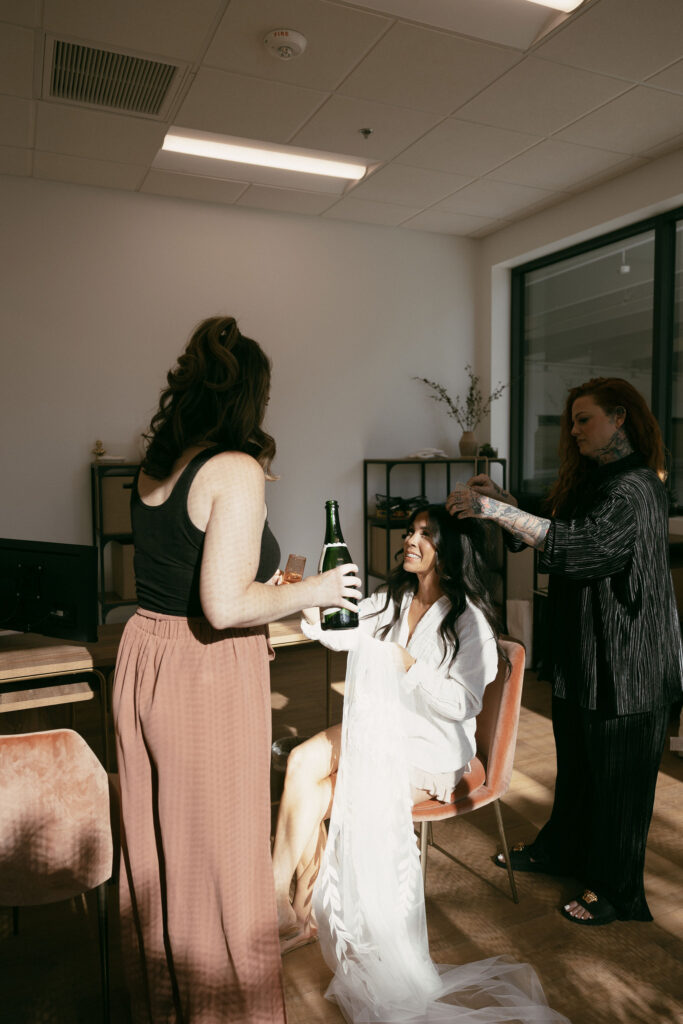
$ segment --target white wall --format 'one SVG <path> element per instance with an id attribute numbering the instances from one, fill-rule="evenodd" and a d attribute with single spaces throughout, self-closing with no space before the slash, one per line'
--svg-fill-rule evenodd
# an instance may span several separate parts
<path id="1" fill-rule="evenodd" d="M 346 539 L 355 558 L 362 559 L 362 458 L 399 456 L 429 445 L 455 452 L 460 431 L 411 375 L 435 377 L 457 392 L 465 383 L 464 364 L 474 360 L 474 242 L 438 235 L 371 227 L 4 176 L 0 181 L 0 217 L 2 225 L 0 328 L 3 367 L 0 376 L 1 473 L 0 537 L 90 543 L 89 461 L 94 440 L 101 437 L 109 452 L 138 458 L 139 438 L 153 411 L 165 376 L 198 319 L 221 312 L 236 315 L 243 331 L 259 340 L 274 362 L 273 383 L 267 426 L 277 439 L 279 453 L 274 466 L 282 480 L 267 487 L 270 520 L 284 550 L 306 554 L 313 570 L 322 544 L 324 499 L 338 497 Z"/>

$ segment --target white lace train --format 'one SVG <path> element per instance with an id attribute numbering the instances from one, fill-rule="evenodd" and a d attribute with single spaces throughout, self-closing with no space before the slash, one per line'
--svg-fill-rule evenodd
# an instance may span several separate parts
<path id="1" fill-rule="evenodd" d="M 323 956 L 335 975 L 325 995 L 337 1003 L 351 1024 L 454 1024 L 501 1024 L 569 1024 L 567 1018 L 549 1008 L 533 968 L 500 956 L 462 966 L 434 965 L 429 955 L 424 899 L 417 843 L 412 824 L 410 785 L 400 726 L 399 703 L 402 670 L 393 644 L 381 644 L 363 636 L 358 650 L 348 655 L 340 763 L 326 849 L 314 893 L 313 902 Z"/>

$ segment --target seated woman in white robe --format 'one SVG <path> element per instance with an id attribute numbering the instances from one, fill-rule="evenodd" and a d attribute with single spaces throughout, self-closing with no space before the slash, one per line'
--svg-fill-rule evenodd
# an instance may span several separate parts
<path id="1" fill-rule="evenodd" d="M 402 559 L 386 586 L 359 604 L 361 632 L 393 645 L 402 670 L 401 713 L 413 804 L 433 797 L 446 802 L 475 753 L 475 718 L 480 710 L 485 686 L 495 678 L 500 653 L 495 634 L 495 619 L 488 592 L 483 532 L 466 527 L 467 520 L 455 520 L 439 505 L 414 513 L 407 525 Z M 315 927 L 311 920 L 311 894 L 326 836 L 322 824 L 330 815 L 340 754 L 341 724 L 324 730 L 296 748 L 290 753 L 279 815 L 273 858 L 283 951 L 312 937 Z M 308 631 L 324 644 L 347 650 L 358 638 L 346 630 L 343 638 L 331 631 Z M 289 897 L 293 874 L 297 880 L 293 904 Z"/>
<path id="2" fill-rule="evenodd" d="M 475 753 L 475 723 L 486 685 L 495 678 L 501 656 L 489 594 L 484 531 L 471 527 L 477 520 L 452 518 L 442 506 L 431 506 L 414 514 L 407 525 L 402 562 L 379 592 L 360 603 L 360 628 L 332 632 L 301 623 L 307 634 L 334 650 L 348 650 L 343 722 L 296 746 L 289 757 L 273 855 L 282 952 L 320 938 L 324 958 L 335 975 L 326 993 L 351 1024 L 513 1024 L 568 1024 L 566 1018 L 549 1008 L 534 969 L 501 956 L 461 966 L 435 965 L 429 956 L 423 888 L 411 806 L 431 797 L 447 802 Z M 293 900 L 289 899 L 293 876 L 296 882 Z M 323 822 L 330 816 L 328 837 Z"/>

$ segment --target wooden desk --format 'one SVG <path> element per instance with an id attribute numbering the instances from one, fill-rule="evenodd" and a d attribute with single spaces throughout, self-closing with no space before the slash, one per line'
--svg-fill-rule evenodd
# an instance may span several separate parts
<path id="1" fill-rule="evenodd" d="M 108 738 L 108 709 L 106 671 L 113 669 L 124 624 L 109 624 L 98 627 L 99 640 L 95 643 L 78 643 L 32 634 L 0 633 L 0 713 L 89 701 L 95 698 L 94 681 L 97 685 L 100 701 L 101 723 L 105 766 L 109 767 Z M 302 645 L 314 643 L 300 631 L 300 615 L 295 615 L 270 623 L 270 640 L 273 648 Z M 329 652 L 326 654 L 326 719 L 329 724 L 331 668 Z M 69 682 L 54 682 L 55 677 L 86 676 L 90 678 Z"/>
<path id="2" fill-rule="evenodd" d="M 269 631 L 271 644 L 274 648 L 285 646 L 308 644 L 313 643 L 300 629 L 301 614 L 297 614 L 273 622 L 269 624 Z"/>
<path id="3" fill-rule="evenodd" d="M 92 683 L 96 683 L 99 695 L 104 764 L 109 767 L 108 739 L 107 686 L 104 670 L 113 668 L 123 628 L 122 624 L 100 626 L 98 643 L 79 643 L 31 634 L 6 633 L 0 635 L 0 713 L 81 702 L 94 699 L 95 693 Z M 55 677 L 68 677 L 85 676 L 90 678 L 71 682 L 54 682 Z"/>
<path id="4" fill-rule="evenodd" d="M 269 624 L 270 642 L 275 651 L 278 647 L 297 646 L 316 643 L 318 642 L 310 640 L 300 629 L 301 614 L 297 614 L 287 617 Z M 329 727 L 331 719 L 332 653 L 328 648 L 324 648 L 325 652 L 325 724 Z"/>

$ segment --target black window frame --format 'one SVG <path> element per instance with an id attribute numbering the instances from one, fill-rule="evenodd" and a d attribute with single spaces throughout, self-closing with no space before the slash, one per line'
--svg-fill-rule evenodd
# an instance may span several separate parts
<path id="1" fill-rule="evenodd" d="M 683 221 L 683 205 L 522 264 L 511 269 L 511 378 L 510 401 L 510 488 L 525 509 L 539 512 L 545 495 L 542 491 L 523 491 L 522 463 L 525 390 L 524 365 L 525 279 L 528 273 L 630 238 L 648 231 L 654 231 L 653 331 L 651 408 L 660 425 L 665 447 L 670 452 L 672 433 L 672 390 L 675 311 L 676 232 L 678 223 Z M 683 511 L 683 505 L 671 511 Z M 683 480 L 677 482 L 679 490 Z"/>

